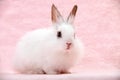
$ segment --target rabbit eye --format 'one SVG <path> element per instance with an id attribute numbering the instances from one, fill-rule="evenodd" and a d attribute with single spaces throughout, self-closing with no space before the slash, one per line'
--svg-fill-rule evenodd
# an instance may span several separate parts
<path id="1" fill-rule="evenodd" d="M 58 31 L 57 33 L 57 37 L 60 38 L 62 38 L 62 34 L 61 31 Z"/>

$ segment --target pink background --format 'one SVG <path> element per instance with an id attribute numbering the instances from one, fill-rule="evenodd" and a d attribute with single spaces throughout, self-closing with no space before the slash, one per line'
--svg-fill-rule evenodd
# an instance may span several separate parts
<path id="1" fill-rule="evenodd" d="M 76 30 L 77 34 L 81 39 L 83 42 L 85 46 L 85 55 L 82 61 L 80 61 L 79 65 L 74 68 L 73 71 L 82 72 L 102 72 L 106 72 L 111 71 L 109 72 L 118 71 L 120 68 L 119 64 L 120 62 L 120 12 L 120 0 L 0 0 L 0 70 L 1 68 L 0 73 L 9 73 L 13 72 L 11 65 L 12 56 L 14 55 L 15 51 L 15 46 L 20 37 L 28 31 L 39 28 L 44 27 L 48 27 L 52 25 L 51 22 L 51 16 L 50 12 L 52 3 L 54 3 L 64 17 L 68 16 L 68 15 L 72 8 L 74 4 L 77 4 L 79 8 L 78 9 L 77 16 L 76 16 L 74 25 L 76 26 Z"/>

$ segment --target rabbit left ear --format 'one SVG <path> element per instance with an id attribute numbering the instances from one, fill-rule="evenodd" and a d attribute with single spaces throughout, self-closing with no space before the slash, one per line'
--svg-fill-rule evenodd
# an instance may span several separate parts
<path id="1" fill-rule="evenodd" d="M 51 19 L 53 23 L 58 23 L 63 22 L 63 19 L 60 13 L 54 4 L 52 4 L 51 11 Z"/>
<path id="2" fill-rule="evenodd" d="M 67 19 L 67 22 L 71 24 L 73 23 L 77 10 L 77 5 L 74 5 L 74 6 Z"/>

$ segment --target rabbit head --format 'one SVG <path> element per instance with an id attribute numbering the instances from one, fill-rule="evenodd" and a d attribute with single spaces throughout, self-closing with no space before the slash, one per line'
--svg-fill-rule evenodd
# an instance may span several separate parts
<path id="1" fill-rule="evenodd" d="M 66 47 L 66 49 L 70 49 L 70 47 L 74 44 L 75 36 L 75 30 L 73 29 L 75 29 L 73 25 L 74 18 L 76 14 L 77 9 L 77 5 L 74 5 L 74 6 L 67 19 L 68 20 L 64 20 L 62 16 L 58 10 L 53 3 L 51 10 L 51 19 L 53 23 L 54 29 L 55 27 L 56 35 L 57 39 L 63 41 L 63 43 Z"/>

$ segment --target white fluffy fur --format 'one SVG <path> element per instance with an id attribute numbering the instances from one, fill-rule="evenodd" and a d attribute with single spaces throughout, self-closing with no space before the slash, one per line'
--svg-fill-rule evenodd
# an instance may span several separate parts
<path id="1" fill-rule="evenodd" d="M 15 56 L 14 57 L 14 64 L 13 62 L 14 67 L 18 72 L 23 73 L 39 73 L 44 74 L 42 73 L 53 74 L 58 74 L 58 72 L 62 71 L 67 72 L 76 62 L 80 54 L 82 54 L 83 48 L 82 43 L 77 38 L 76 36 L 74 39 L 74 30 L 73 26 L 67 23 L 64 22 L 58 25 L 54 25 L 52 28 L 44 29 L 40 29 L 29 32 L 23 36 L 19 42 L 18 42 Z M 72 44 L 71 48 L 68 50 L 66 50 L 66 44 L 67 42 L 71 42 Z M 57 31 L 61 31 L 62 33 L 62 38 L 57 38 Z"/>

